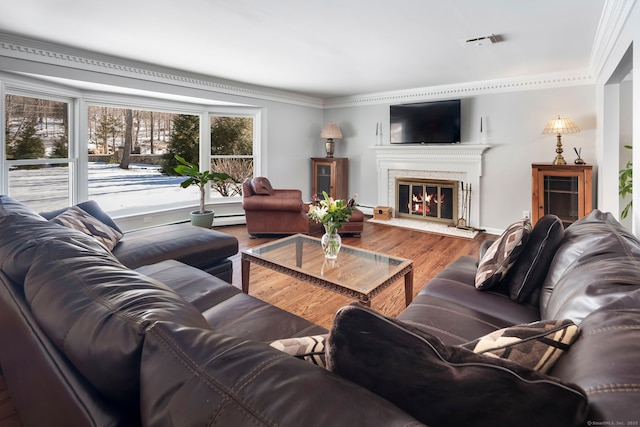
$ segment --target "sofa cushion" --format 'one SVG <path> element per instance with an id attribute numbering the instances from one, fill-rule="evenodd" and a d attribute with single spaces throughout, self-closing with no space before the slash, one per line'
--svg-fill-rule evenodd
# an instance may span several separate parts
<path id="1" fill-rule="evenodd" d="M 72 206 L 52 219 L 50 221 L 82 232 L 94 238 L 109 250 L 113 249 L 123 236 L 123 233 L 105 224 L 92 216 L 82 209 L 76 206 Z"/>
<path id="2" fill-rule="evenodd" d="M 578 336 L 580 329 L 570 320 L 560 320 L 540 321 L 522 325 L 518 325 L 498 330 L 461 346 L 465 348 L 480 354 L 507 359 L 534 370 L 547 373 Z"/>
<path id="3" fill-rule="evenodd" d="M 266 195 L 273 196 L 275 193 L 273 188 L 268 179 L 263 177 L 254 177 L 251 182 L 251 186 L 254 194 L 261 195 Z"/>
<path id="4" fill-rule="evenodd" d="M 419 425 L 414 418 L 378 396 L 321 368 L 294 358 L 263 343 L 237 338 L 209 330 L 183 326 L 167 322 L 157 322 L 147 331 L 142 356 L 141 383 L 141 397 L 142 425 L 149 427 L 192 426 L 296 426 L 314 427 L 339 426 L 389 426 L 406 427 Z"/>
<path id="5" fill-rule="evenodd" d="M 127 232 L 118 245 L 114 248 L 113 253 L 125 266 L 135 269 L 144 265 L 152 264 L 169 259 L 174 259 L 197 268 L 203 269 L 210 266 L 217 261 L 221 261 L 238 253 L 238 241 L 236 237 L 226 233 L 200 227 L 195 227 L 187 223 L 181 223 L 148 228 Z"/>
<path id="6" fill-rule="evenodd" d="M 395 404 L 428 425 L 447 426 L 473 425 L 478 426 L 514 425 L 523 426 L 560 426 L 577 425 L 585 419 L 587 407 L 587 398 L 583 391 L 577 386 L 529 369 L 510 361 L 474 353 L 464 348 L 443 345 L 439 340 L 418 328 L 381 315 L 365 307 L 351 305 L 340 310 L 335 317 L 327 344 L 326 356 L 328 369 L 376 393 Z"/>
<path id="7" fill-rule="evenodd" d="M 640 288 L 640 240 L 626 229 L 609 213 L 595 211 L 571 224 L 565 231 L 565 236 L 555 255 L 546 278 L 541 289 L 540 304 L 541 319 L 556 319 L 569 318 L 578 324 L 590 313 Z"/>
<path id="8" fill-rule="evenodd" d="M 209 326 L 198 310 L 165 285 L 124 267 L 103 247 L 101 252 L 61 239 L 48 239 L 39 242 L 33 254 L 32 264 L 24 280 L 25 297 L 36 319 L 53 343 L 66 355 L 76 368 L 107 399 L 133 411 L 139 402 L 139 380 L 140 358 L 145 329 L 155 320 L 164 319 L 187 325 L 205 328 Z M 62 236 L 71 231 L 50 223 L 49 227 L 57 229 Z M 86 240 L 94 240 L 90 237 L 79 233 Z"/>
<path id="9" fill-rule="evenodd" d="M 564 228 L 560 219 L 555 215 L 545 215 L 537 221 L 531 232 L 528 240 L 519 256 L 507 274 L 504 280 L 508 285 L 511 298 L 520 303 L 525 302 L 537 289 L 541 288 L 556 250 L 564 235 Z"/>
<path id="10" fill-rule="evenodd" d="M 501 280 L 507 273 L 518 257 L 525 245 L 529 237 L 531 230 L 531 224 L 529 219 L 523 219 L 510 225 L 494 243 L 489 247 L 479 263 L 475 281 L 476 288 L 481 290 L 489 288 Z"/>

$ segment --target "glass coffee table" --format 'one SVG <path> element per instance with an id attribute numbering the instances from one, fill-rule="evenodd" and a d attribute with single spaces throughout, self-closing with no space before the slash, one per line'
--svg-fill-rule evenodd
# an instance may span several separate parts
<path id="1" fill-rule="evenodd" d="M 413 261 L 384 254 L 343 245 L 336 260 L 326 260 L 320 243 L 320 239 L 301 234 L 291 236 L 242 251 L 241 258 L 242 280 L 242 291 L 248 294 L 251 263 L 257 264 L 357 300 L 367 306 L 371 306 L 371 299 L 402 277 L 404 278 L 406 306 L 411 303 L 413 295 Z"/>

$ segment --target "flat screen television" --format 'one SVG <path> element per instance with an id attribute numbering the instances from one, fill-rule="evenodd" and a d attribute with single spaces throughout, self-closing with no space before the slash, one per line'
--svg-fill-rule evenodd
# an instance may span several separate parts
<path id="1" fill-rule="evenodd" d="M 451 100 L 395 105 L 390 105 L 390 143 L 395 144 L 418 144 L 441 143 L 460 143 L 460 100 Z"/>

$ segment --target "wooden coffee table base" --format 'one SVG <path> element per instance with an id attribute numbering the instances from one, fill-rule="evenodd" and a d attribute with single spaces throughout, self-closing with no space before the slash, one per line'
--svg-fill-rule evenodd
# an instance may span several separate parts
<path id="1" fill-rule="evenodd" d="M 412 262 L 392 276 L 391 276 L 370 292 L 366 294 L 350 289 L 344 287 L 330 281 L 321 279 L 301 271 L 259 258 L 250 254 L 243 252 L 241 256 L 242 291 L 247 294 L 249 293 L 250 272 L 251 262 L 287 275 L 310 283 L 357 300 L 367 307 L 371 307 L 371 299 L 395 282 L 401 277 L 404 277 L 405 297 L 406 306 L 410 304 L 413 298 L 413 264 Z"/>

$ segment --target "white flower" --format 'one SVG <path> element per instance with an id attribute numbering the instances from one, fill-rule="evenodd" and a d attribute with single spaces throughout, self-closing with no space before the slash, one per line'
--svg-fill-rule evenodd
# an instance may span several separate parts
<path id="1" fill-rule="evenodd" d="M 321 221 L 328 212 L 328 208 L 325 206 L 313 206 L 313 204 L 310 208 L 310 213 L 309 211 L 310 216 L 318 221 Z"/>

